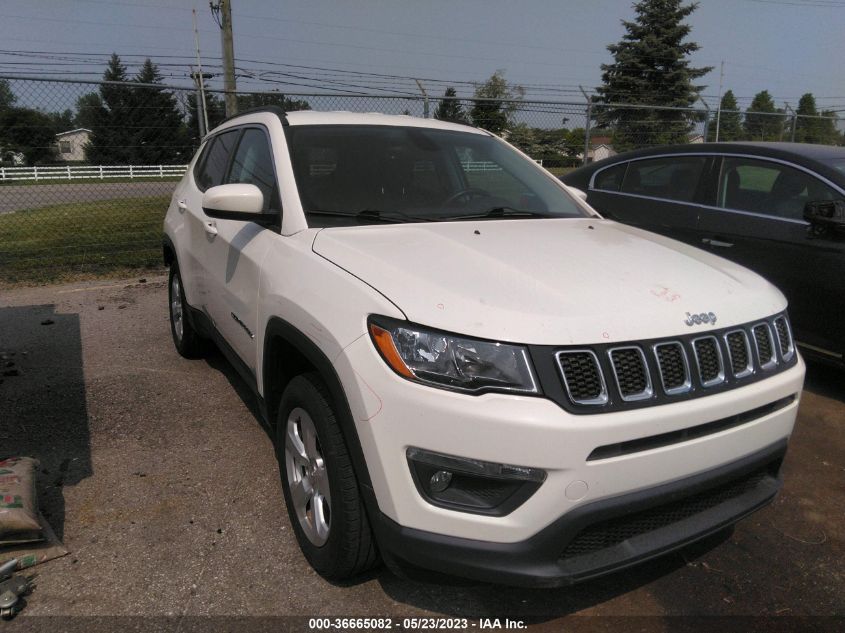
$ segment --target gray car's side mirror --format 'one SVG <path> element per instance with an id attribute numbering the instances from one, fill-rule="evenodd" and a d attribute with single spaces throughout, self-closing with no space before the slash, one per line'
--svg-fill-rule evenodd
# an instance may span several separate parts
<path id="1" fill-rule="evenodd" d="M 202 198 L 202 208 L 206 215 L 213 218 L 247 221 L 254 221 L 259 219 L 263 216 L 264 198 L 260 189 L 256 185 L 240 183 L 242 184 L 228 184 L 212 187 L 205 191 Z"/>
<path id="2" fill-rule="evenodd" d="M 806 203 L 804 210 L 804 219 L 808 221 L 817 232 L 823 232 L 828 230 L 838 232 L 845 232 L 845 200 L 835 200 L 831 201 L 811 201 Z"/>

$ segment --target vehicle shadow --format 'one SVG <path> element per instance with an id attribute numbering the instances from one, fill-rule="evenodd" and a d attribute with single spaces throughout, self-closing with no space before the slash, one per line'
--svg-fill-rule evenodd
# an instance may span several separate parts
<path id="1" fill-rule="evenodd" d="M 250 386 L 245 382 L 219 349 L 213 345 L 209 345 L 208 351 L 204 354 L 203 359 L 209 366 L 223 375 L 260 426 L 269 434 L 269 429 L 265 423 L 260 410 L 258 398 Z"/>
<path id="2" fill-rule="evenodd" d="M 50 304 L 0 308 L 0 447 L 0 458 L 12 456 L 27 456 L 37 458 L 40 463 L 37 480 L 38 503 L 42 513 L 59 538 L 63 540 L 65 517 L 64 487 L 74 485 L 92 475 L 91 446 L 83 367 L 81 335 L 79 314 L 56 314 L 55 306 Z"/>
<path id="3" fill-rule="evenodd" d="M 385 569 L 378 574 L 377 580 L 387 595 L 397 602 L 448 616 L 474 618 L 492 617 L 520 619 L 527 624 L 539 624 L 584 610 L 654 582 L 683 568 L 690 562 L 707 554 L 730 538 L 731 530 L 727 529 L 677 551 L 648 562 L 593 580 L 572 586 L 553 589 L 522 588 L 477 583 L 440 576 L 432 578 L 432 582 L 413 581 L 401 579 Z"/>

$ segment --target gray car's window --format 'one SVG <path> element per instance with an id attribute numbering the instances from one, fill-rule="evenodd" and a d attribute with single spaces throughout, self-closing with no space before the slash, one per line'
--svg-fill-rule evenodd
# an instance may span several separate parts
<path id="1" fill-rule="evenodd" d="M 807 172 L 779 163 L 743 157 L 724 157 L 718 191 L 717 205 L 724 208 L 751 212 L 791 219 L 802 219 L 805 204 L 812 200 L 832 200 L 839 197 L 834 190 Z"/>
<path id="2" fill-rule="evenodd" d="M 622 192 L 684 202 L 692 201 L 707 160 L 705 156 L 667 156 L 658 158 L 633 161 L 628 165 L 621 188 Z"/>
<path id="3" fill-rule="evenodd" d="M 604 169 L 597 174 L 595 179 L 593 188 L 598 190 L 618 192 L 621 187 L 628 163 L 622 163 Z"/>
<path id="4" fill-rule="evenodd" d="M 260 189 L 264 197 L 264 212 L 273 209 L 278 209 L 278 202 L 276 182 L 270 146 L 265 132 L 257 128 L 248 128 L 244 132 L 238 144 L 237 149 L 232 160 L 226 183 L 240 183 L 253 184 Z"/>
<path id="5" fill-rule="evenodd" d="M 233 130 L 218 135 L 210 141 L 211 145 L 196 177 L 198 187 L 202 192 L 209 188 L 223 184 L 231 152 L 240 130 Z"/>

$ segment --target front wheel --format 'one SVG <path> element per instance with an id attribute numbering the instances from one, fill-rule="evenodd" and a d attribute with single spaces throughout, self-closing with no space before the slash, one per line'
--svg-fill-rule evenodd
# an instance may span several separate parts
<path id="1" fill-rule="evenodd" d="M 179 354 L 186 358 L 200 358 L 205 350 L 205 342 L 195 330 L 188 317 L 184 290 L 178 265 L 174 262 L 170 267 L 169 278 L 169 290 L 168 295 L 171 332 L 174 344 Z"/>
<path id="2" fill-rule="evenodd" d="M 343 580 L 364 572 L 377 562 L 376 548 L 346 445 L 337 421 L 331 398 L 327 388 L 317 373 L 308 373 L 293 378 L 282 395 L 276 426 L 276 448 L 280 469 L 284 496 L 289 516 L 300 547 L 309 563 L 320 575 L 330 580 Z"/>

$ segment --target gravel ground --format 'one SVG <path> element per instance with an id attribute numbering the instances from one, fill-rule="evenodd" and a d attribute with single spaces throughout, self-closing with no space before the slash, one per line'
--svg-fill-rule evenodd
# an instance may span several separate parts
<path id="1" fill-rule="evenodd" d="M 72 554 L 39 567 L 38 585 L 13 627 L 71 628 L 78 621 L 90 632 L 94 621 L 67 619 L 71 616 L 167 616 L 160 620 L 145 620 L 145 631 L 177 621 L 182 631 L 216 622 L 191 616 L 454 616 L 470 618 L 471 628 L 479 627 L 486 616 L 522 620 L 538 630 L 598 630 L 671 628 L 660 619 L 571 618 L 566 616 L 779 616 L 773 619 L 684 621 L 697 630 L 731 630 L 729 623 L 743 622 L 741 630 L 843 630 L 845 611 L 845 386 L 841 372 L 811 366 L 785 469 L 785 488 L 774 504 L 741 523 L 732 534 L 725 534 L 645 565 L 569 589 L 529 590 L 453 582 L 426 583 L 401 580 L 382 569 L 347 585 L 330 584 L 312 572 L 299 551 L 285 513 L 272 443 L 257 419 L 249 391 L 219 354 L 200 361 L 183 360 L 172 348 L 166 310 L 166 279 L 158 277 L 5 291 L 0 298 L 0 351 L 10 355 L 20 375 L 3 377 L 0 386 L 0 452 L 40 457 L 39 493 L 45 514 Z M 307 629 L 307 620 L 271 620 L 271 630 Z M 36 616 L 62 616 L 58 621 Z M 248 620 L 252 629 L 262 620 Z"/>

